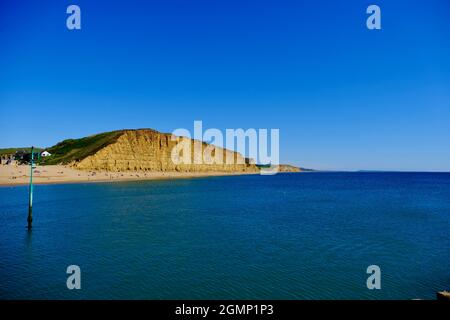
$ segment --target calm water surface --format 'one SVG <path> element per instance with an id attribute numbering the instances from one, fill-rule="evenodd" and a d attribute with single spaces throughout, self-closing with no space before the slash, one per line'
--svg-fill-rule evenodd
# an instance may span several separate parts
<path id="1" fill-rule="evenodd" d="M 0 298 L 113 299 L 235 299 L 409 299 L 414 298 L 433 299 L 437 290 L 450 289 L 450 174 L 414 173 L 307 173 L 270 176 L 246 176 L 102 184 L 40 185 L 35 188 L 34 228 L 30 234 L 26 229 L 28 187 L 0 187 Z M 82 275 L 82 290 L 66 289 L 66 267 L 72 264 L 80 265 Z M 367 290 L 366 285 L 366 268 L 373 264 L 380 265 L 382 290 Z"/>

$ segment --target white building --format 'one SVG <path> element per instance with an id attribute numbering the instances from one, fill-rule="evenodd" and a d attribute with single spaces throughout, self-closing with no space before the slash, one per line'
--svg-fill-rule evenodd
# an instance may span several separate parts
<path id="1" fill-rule="evenodd" d="M 43 151 L 41 154 L 42 157 L 52 156 L 50 155 L 52 154 L 47 151 Z"/>

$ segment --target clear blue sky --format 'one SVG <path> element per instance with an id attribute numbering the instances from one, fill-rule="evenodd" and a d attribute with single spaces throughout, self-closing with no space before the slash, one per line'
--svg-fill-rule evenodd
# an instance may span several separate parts
<path id="1" fill-rule="evenodd" d="M 192 129 L 194 120 L 202 120 L 206 128 L 280 128 L 281 161 L 319 169 L 450 170 L 450 2 L 446 0 L 411 1 L 317 0 L 313 1 L 183 0 L 137 1 L 75 0 L 69 1 L 1 0 L 0 8 L 0 147 L 37 145 L 50 146 L 61 140 L 117 129 L 150 127 L 168 133 L 179 127 Z M 82 31 L 69 31 L 66 27 L 66 7 L 71 4 L 80 5 L 82 13 Z M 371 31 L 366 28 L 366 7 L 371 4 L 380 5 L 382 12 L 382 31 Z"/>

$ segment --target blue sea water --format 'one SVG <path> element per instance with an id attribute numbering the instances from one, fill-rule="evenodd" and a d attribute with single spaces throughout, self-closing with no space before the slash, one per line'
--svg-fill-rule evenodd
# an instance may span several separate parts
<path id="1" fill-rule="evenodd" d="M 35 186 L 34 227 L 30 234 L 26 229 L 28 187 L 0 187 L 0 299 L 230 299 L 434 299 L 436 291 L 450 289 L 450 173 L 301 173 L 262 176 L 257 175 L 140 182 L 42 185 Z M 66 286 L 66 267 L 74 264 L 81 267 L 81 290 L 68 290 Z M 368 265 L 378 265 L 381 269 L 381 290 L 369 290 L 366 285 Z"/>

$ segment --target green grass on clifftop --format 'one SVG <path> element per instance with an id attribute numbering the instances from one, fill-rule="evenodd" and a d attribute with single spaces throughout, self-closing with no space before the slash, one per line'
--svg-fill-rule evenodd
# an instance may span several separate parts
<path id="1" fill-rule="evenodd" d="M 78 139 L 68 139 L 63 141 L 48 149 L 47 149 L 52 155 L 45 159 L 45 164 L 66 164 L 75 161 L 81 160 L 95 153 L 110 144 L 115 142 L 122 133 L 122 131 L 114 131 L 94 135 Z"/>

